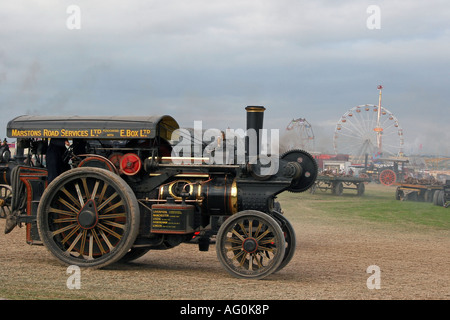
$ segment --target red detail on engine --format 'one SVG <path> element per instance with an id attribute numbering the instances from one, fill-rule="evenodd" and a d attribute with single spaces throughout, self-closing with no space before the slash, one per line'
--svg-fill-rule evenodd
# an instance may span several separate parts
<path id="1" fill-rule="evenodd" d="M 134 175 L 138 173 L 142 167 L 142 163 L 141 159 L 135 154 L 133 153 L 129 153 L 124 155 L 120 161 L 120 166 L 121 172 L 125 174 L 126 175 Z"/>

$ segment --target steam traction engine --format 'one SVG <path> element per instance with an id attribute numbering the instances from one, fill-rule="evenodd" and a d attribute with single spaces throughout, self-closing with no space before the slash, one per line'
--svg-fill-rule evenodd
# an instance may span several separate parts
<path id="1" fill-rule="evenodd" d="M 198 233 L 199 250 L 207 250 L 212 236 L 216 236 L 216 250 L 219 261 L 230 274 L 239 278 L 260 279 L 284 267 L 294 255 L 296 242 L 294 229 L 281 212 L 276 196 L 283 191 L 303 192 L 313 184 L 317 175 L 317 164 L 309 154 L 300 150 L 289 151 L 278 158 L 278 171 L 266 173 L 260 156 L 253 158 L 247 154 L 243 164 L 212 164 L 184 154 L 181 161 L 174 161 L 171 152 L 178 127 L 177 123 L 171 116 L 149 117 L 61 117 L 21 116 L 10 121 L 7 130 L 8 137 L 17 139 L 16 165 L 9 172 L 13 196 L 11 210 L 7 220 L 8 232 L 16 225 L 26 223 L 28 244 L 42 244 L 62 263 L 84 267 L 100 268 L 115 262 L 131 261 L 154 249 L 169 249 L 189 240 Z M 48 139 L 66 138 L 72 141 L 65 158 L 70 160 L 71 169 L 61 174 L 51 183 L 47 183 L 47 170 L 43 164 L 23 160 L 42 157 Z M 262 129 L 264 107 L 247 107 L 247 132 Z M 34 150 L 34 156 L 24 157 L 24 150 Z M 247 149 L 252 142 L 247 139 Z"/>

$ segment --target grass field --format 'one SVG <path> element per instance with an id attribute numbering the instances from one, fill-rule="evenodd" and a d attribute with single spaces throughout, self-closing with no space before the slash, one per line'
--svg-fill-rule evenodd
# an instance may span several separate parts
<path id="1" fill-rule="evenodd" d="M 390 187 L 372 183 L 367 185 L 364 195 L 360 197 L 356 196 L 356 191 L 352 190 L 345 190 L 341 196 L 334 196 L 330 191 L 324 192 L 318 190 L 313 194 L 306 192 L 298 194 L 286 192 L 280 195 L 279 199 L 282 204 L 283 209 L 287 211 L 296 210 L 300 205 L 300 209 L 319 216 L 329 216 L 330 219 L 337 218 L 343 221 L 347 220 L 355 223 L 358 221 L 375 222 L 388 225 L 391 227 L 403 227 L 407 228 L 416 227 L 429 227 L 435 229 L 441 229 L 450 230 L 450 208 L 439 207 L 430 203 L 415 201 L 399 201 L 395 199 L 395 193 L 396 187 Z"/>

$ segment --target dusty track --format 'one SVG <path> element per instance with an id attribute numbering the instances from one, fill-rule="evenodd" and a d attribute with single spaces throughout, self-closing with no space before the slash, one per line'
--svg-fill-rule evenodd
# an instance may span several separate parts
<path id="1" fill-rule="evenodd" d="M 294 216 L 287 212 L 297 234 L 297 250 L 292 262 L 279 272 L 259 281 L 237 280 L 224 271 L 217 258 L 214 246 L 207 252 L 199 252 L 196 245 L 184 244 L 168 251 L 151 251 L 135 262 L 124 265 L 115 265 L 105 270 L 83 270 L 81 276 L 81 290 L 69 290 L 66 286 L 66 267 L 59 264 L 44 247 L 30 246 L 25 243 L 25 228 L 16 228 L 11 234 L 3 235 L 5 219 L 0 219 L 0 297 L 11 299 L 224 299 L 261 299 L 266 300 L 295 299 L 450 299 L 450 293 L 450 230 L 430 230 L 418 228 L 403 229 L 377 224 L 365 224 L 349 221 L 343 222 L 338 219 L 327 220 L 307 212 Z M 381 289 L 367 289 L 367 279 L 372 275 L 365 271 L 371 265 L 377 265 L 381 272 Z"/>

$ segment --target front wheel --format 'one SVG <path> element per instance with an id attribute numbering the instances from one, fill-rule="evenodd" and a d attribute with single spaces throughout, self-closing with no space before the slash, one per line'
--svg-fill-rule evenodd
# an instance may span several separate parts
<path id="1" fill-rule="evenodd" d="M 40 238 L 45 246 L 57 259 L 66 264 L 87 267 L 101 268 L 119 260 L 129 251 L 135 240 L 139 231 L 139 207 L 134 193 L 125 181 L 116 174 L 100 168 L 83 167 L 70 170 L 57 177 L 47 188 L 43 194 L 37 211 L 37 221 Z"/>
<path id="2" fill-rule="evenodd" d="M 286 241 L 282 230 L 279 224 L 271 217 L 267 214 L 258 211 L 248 210 L 236 214 L 226 219 L 221 226 L 217 235 L 216 246 L 217 255 L 224 268 L 232 275 L 238 278 L 253 279 L 262 279 L 277 270 L 283 261 L 285 255 Z"/>
<path id="3" fill-rule="evenodd" d="M 277 215 L 276 218 L 280 220 L 282 225 L 281 227 L 286 241 L 285 254 L 281 264 L 279 266 L 276 271 L 278 272 L 279 271 L 285 267 L 292 259 L 295 253 L 296 247 L 296 236 L 295 231 L 292 225 L 287 218 L 282 215 Z"/>

